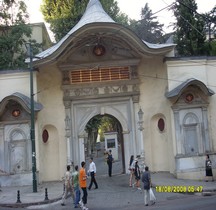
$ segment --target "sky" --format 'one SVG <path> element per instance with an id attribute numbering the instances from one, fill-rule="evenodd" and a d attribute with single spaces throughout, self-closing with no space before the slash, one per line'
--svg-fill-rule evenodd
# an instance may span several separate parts
<path id="1" fill-rule="evenodd" d="M 164 24 L 164 29 L 166 32 L 170 32 L 173 30 L 170 28 L 168 28 L 169 23 L 173 21 L 173 16 L 172 12 L 166 9 L 160 12 L 157 12 L 174 2 L 174 0 L 117 0 L 120 11 L 128 15 L 129 17 L 130 18 L 138 20 L 140 19 L 141 8 L 143 8 L 147 2 L 149 6 L 149 7 L 152 11 L 153 14 L 156 13 L 155 16 L 157 16 L 159 23 Z M 28 8 L 28 11 L 30 15 L 30 21 L 31 23 L 40 22 L 44 22 L 43 17 L 40 11 L 40 6 L 42 2 L 42 0 L 25 0 L 26 3 Z M 198 12 L 201 13 L 208 12 L 216 5 L 216 1 L 214 0 L 196 0 L 196 2 L 198 6 Z M 48 27 L 47 23 L 46 26 Z"/>

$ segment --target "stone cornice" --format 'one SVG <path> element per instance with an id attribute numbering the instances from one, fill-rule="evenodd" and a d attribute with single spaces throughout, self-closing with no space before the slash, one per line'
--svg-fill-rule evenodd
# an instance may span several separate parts
<path id="1" fill-rule="evenodd" d="M 75 86 L 70 85 L 62 87 L 64 92 L 64 101 L 87 98 L 99 98 L 110 97 L 108 98 L 114 97 L 127 96 L 131 96 L 135 98 L 135 99 L 138 98 L 133 96 L 138 96 L 140 95 L 139 84 L 138 80 L 132 81 L 134 82 L 129 81 L 125 82 L 121 81 L 117 83 L 113 84 L 104 83 L 99 85 L 94 84 L 90 85 Z"/>

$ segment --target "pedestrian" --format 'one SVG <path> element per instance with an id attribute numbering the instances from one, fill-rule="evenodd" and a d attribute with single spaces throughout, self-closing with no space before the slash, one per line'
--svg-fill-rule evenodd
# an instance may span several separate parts
<path id="1" fill-rule="evenodd" d="M 136 157 L 135 161 L 135 165 L 134 172 L 136 182 L 135 183 L 138 190 L 141 190 L 140 185 L 140 169 L 138 164 L 138 160 Z"/>
<path id="2" fill-rule="evenodd" d="M 74 162 L 72 161 L 71 160 L 70 169 L 71 174 L 75 171 Z"/>
<path id="3" fill-rule="evenodd" d="M 151 179 L 149 169 L 147 165 L 145 168 L 145 170 L 142 175 L 142 180 L 144 188 L 144 200 L 145 206 L 148 206 L 148 200 L 150 200 L 150 193 L 151 183 Z M 152 204 L 156 203 L 155 202 L 154 200 Z"/>
<path id="4" fill-rule="evenodd" d="M 72 176 L 70 172 L 70 165 L 67 165 L 67 169 L 64 176 L 64 193 L 63 193 L 61 205 L 64 206 L 65 206 L 65 201 L 67 197 L 68 192 L 70 192 L 74 202 L 74 193 L 73 189 Z"/>
<path id="5" fill-rule="evenodd" d="M 75 168 L 75 170 L 72 175 L 73 182 L 75 195 L 75 199 L 74 206 L 75 204 L 74 208 L 78 208 L 79 203 L 80 199 L 80 195 L 79 182 L 79 178 L 78 165 L 76 165 Z"/>
<path id="6" fill-rule="evenodd" d="M 79 202 L 80 206 L 83 210 L 87 210 L 88 208 L 86 207 L 87 201 L 87 195 L 88 197 L 87 190 L 87 177 L 86 173 L 85 166 L 86 165 L 84 161 L 82 161 L 81 164 L 81 168 L 79 172 L 79 183 L 80 187 L 82 190 L 83 194 L 82 198 Z"/>
<path id="7" fill-rule="evenodd" d="M 92 185 L 94 182 L 95 188 L 96 189 L 98 189 L 98 185 L 95 178 L 96 174 L 96 166 L 94 162 L 93 161 L 93 157 L 91 157 L 89 161 L 90 161 L 89 168 L 89 170 L 88 171 L 91 177 L 90 185 L 89 185 L 88 189 L 91 190 Z"/>
<path id="8" fill-rule="evenodd" d="M 212 163 L 210 159 L 208 153 L 206 156 L 205 168 L 206 172 L 206 180 L 208 183 L 208 180 L 214 181 L 213 178 L 212 167 Z"/>
<path id="9" fill-rule="evenodd" d="M 131 155 L 129 165 L 130 176 L 129 181 L 129 186 L 132 187 L 132 183 L 134 175 L 135 164 L 134 159 L 134 155 Z"/>
<path id="10" fill-rule="evenodd" d="M 112 177 L 112 167 L 113 159 L 112 154 L 112 150 L 109 150 L 107 157 L 108 171 L 109 178 L 110 177 Z"/>

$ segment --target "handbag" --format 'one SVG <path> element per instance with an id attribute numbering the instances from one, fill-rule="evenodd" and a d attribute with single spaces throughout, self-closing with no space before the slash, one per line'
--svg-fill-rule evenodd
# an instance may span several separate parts
<path id="1" fill-rule="evenodd" d="M 149 191 L 150 195 L 150 201 L 156 201 L 156 198 L 153 192 L 152 188 L 151 187 Z"/>

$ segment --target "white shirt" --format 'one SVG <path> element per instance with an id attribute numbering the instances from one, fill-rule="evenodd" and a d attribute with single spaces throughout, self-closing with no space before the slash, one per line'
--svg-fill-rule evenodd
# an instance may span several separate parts
<path id="1" fill-rule="evenodd" d="M 65 186 L 69 187 L 69 186 L 71 183 L 71 179 L 72 177 L 70 171 L 66 171 L 65 175 L 64 179 L 65 177 Z"/>
<path id="2" fill-rule="evenodd" d="M 135 169 L 135 163 L 136 163 L 134 159 L 131 165 L 131 169 Z"/>
<path id="3" fill-rule="evenodd" d="M 96 173 L 96 166 L 94 162 L 92 161 L 89 166 L 89 172 L 93 172 Z"/>

